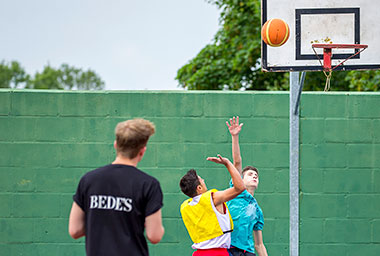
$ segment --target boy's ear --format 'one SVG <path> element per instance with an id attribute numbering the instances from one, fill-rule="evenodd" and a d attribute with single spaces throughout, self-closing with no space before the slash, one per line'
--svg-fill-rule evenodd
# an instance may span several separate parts
<path id="1" fill-rule="evenodd" d="M 146 151 L 146 147 L 145 145 L 142 149 L 141 148 L 138 154 L 138 155 L 140 158 L 141 160 L 144 155 Z"/>

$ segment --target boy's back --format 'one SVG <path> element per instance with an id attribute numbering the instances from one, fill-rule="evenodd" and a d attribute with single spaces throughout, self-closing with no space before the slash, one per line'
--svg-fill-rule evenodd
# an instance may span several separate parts
<path id="1" fill-rule="evenodd" d="M 92 171 L 84 175 L 79 184 L 76 193 L 73 198 L 76 203 L 81 207 L 86 214 L 86 247 L 87 255 L 121 255 L 127 252 L 131 255 L 148 255 L 148 249 L 144 234 L 144 227 L 145 217 L 162 208 L 162 192 L 158 181 L 154 178 L 146 174 L 135 167 L 126 165 L 117 164 L 111 165 L 111 164 Z"/>

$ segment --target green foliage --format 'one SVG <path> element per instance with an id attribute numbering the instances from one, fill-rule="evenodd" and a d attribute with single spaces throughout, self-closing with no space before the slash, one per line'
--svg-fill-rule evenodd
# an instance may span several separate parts
<path id="1" fill-rule="evenodd" d="M 43 69 L 42 73 L 37 72 L 34 77 L 34 79 L 32 79 L 28 85 L 28 88 L 37 89 L 63 89 L 63 86 L 61 86 L 61 72 L 49 66 L 45 66 L 44 71 Z"/>
<path id="2" fill-rule="evenodd" d="M 104 83 L 98 75 L 94 71 L 90 70 L 84 71 L 79 68 L 72 67 L 66 64 L 62 64 L 58 70 L 49 65 L 45 66 L 41 73 L 38 72 L 32 77 L 25 72 L 18 62 L 14 61 L 8 64 L 4 61 L 0 63 L 0 88 L 18 88 L 19 85 L 23 85 L 23 88 L 36 89 L 58 89 L 71 90 L 75 89 L 80 90 L 100 90 L 104 89 Z"/>
<path id="3" fill-rule="evenodd" d="M 205 0 L 208 2 L 215 5 L 221 10 L 220 23 L 221 27 L 217 32 L 212 43 L 207 45 L 200 51 L 196 57 L 191 60 L 177 71 L 176 79 L 181 87 L 191 90 L 220 90 L 224 89 L 235 90 L 243 89 L 250 90 L 289 90 L 289 77 L 288 73 L 277 73 L 269 72 L 265 73 L 261 71 L 261 11 L 260 0 Z M 335 71 L 332 75 L 330 90 L 341 91 L 375 91 L 379 90 L 379 83 L 380 71 L 352 71 L 348 72 L 342 71 Z M 304 90 L 320 91 L 325 89 L 326 78 L 323 72 L 308 72 L 305 81 Z"/>
<path id="4" fill-rule="evenodd" d="M 221 15 L 220 19 L 222 27 L 215 36 L 214 43 L 208 45 L 193 59 L 179 70 L 176 78 L 182 87 L 190 89 L 209 89 L 213 90 L 228 89 L 236 90 L 242 87 L 248 89 L 267 89 L 265 84 L 257 84 L 254 80 L 263 75 L 258 72 L 260 66 L 259 59 L 261 52 L 260 47 L 261 43 L 260 34 L 260 4 L 258 0 L 240 1 L 215 0 L 217 1 L 208 1 L 221 9 Z M 278 78 L 278 82 L 282 80 L 283 74 L 271 74 L 268 76 Z M 271 82 L 269 86 L 274 86 Z"/>
<path id="5" fill-rule="evenodd" d="M 26 85 L 30 78 L 28 74 L 26 74 L 25 70 L 22 68 L 18 62 L 14 61 L 8 64 L 4 61 L 3 60 L 0 64 L 0 88 L 18 88 L 18 86 L 22 85 Z"/>
<path id="6" fill-rule="evenodd" d="M 349 88 L 350 90 L 361 91 L 379 91 L 380 89 L 380 70 L 369 70 L 367 71 L 350 71 L 345 78 L 345 81 L 349 82 Z"/>
<path id="7" fill-rule="evenodd" d="M 304 87 L 305 92 L 306 91 L 323 91 L 325 88 L 326 83 L 326 79 L 327 79 L 323 72 L 307 72 L 306 75 Z M 332 76 L 330 81 L 331 85 L 330 90 L 333 91 L 348 91 L 349 89 L 348 85 L 349 86 L 347 82 L 345 82 L 345 77 L 347 73 L 348 72 L 340 71 L 333 71 Z"/>

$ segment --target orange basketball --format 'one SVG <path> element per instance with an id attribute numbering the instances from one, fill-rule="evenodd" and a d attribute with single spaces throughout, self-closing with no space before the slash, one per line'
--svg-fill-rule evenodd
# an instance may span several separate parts
<path id="1" fill-rule="evenodd" d="M 288 40 L 290 32 L 289 27 L 287 23 L 281 19 L 271 19 L 267 21 L 266 21 L 262 28 L 261 33 L 262 39 L 266 44 L 270 46 L 277 47 L 283 45 Z"/>

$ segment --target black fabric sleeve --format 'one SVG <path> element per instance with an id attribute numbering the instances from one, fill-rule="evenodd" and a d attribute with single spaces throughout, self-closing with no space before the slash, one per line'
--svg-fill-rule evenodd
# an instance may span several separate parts
<path id="1" fill-rule="evenodd" d="M 154 213 L 163 207 L 163 194 L 159 183 L 155 178 L 151 183 L 146 192 L 146 198 L 145 217 L 146 217 Z"/>
<path id="2" fill-rule="evenodd" d="M 84 178 L 82 177 L 78 185 L 76 192 L 73 196 L 73 199 L 83 211 L 85 210 L 84 207 L 84 201 L 83 188 Z"/>

